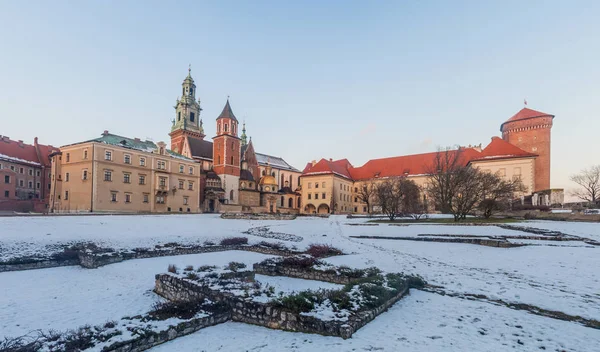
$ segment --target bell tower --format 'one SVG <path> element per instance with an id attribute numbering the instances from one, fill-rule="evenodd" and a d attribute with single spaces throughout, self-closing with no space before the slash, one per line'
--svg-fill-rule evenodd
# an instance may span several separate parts
<path id="1" fill-rule="evenodd" d="M 202 109 L 200 105 L 200 99 L 196 100 L 195 96 L 196 92 L 196 86 L 191 75 L 191 67 L 189 67 L 187 76 L 183 81 L 182 85 L 181 98 L 176 99 L 175 110 L 175 117 L 172 121 L 172 126 L 170 135 L 171 139 L 171 150 L 182 154 L 183 144 L 183 140 L 188 136 L 195 138 L 202 139 L 205 137 L 200 116 Z"/>
<path id="2" fill-rule="evenodd" d="M 221 179 L 223 187 L 225 190 L 225 197 L 231 205 L 239 203 L 239 182 L 241 163 L 241 140 L 238 136 L 238 125 L 239 123 L 232 110 L 228 99 L 221 113 L 216 119 L 217 129 L 217 134 L 213 139 L 213 170 Z"/>

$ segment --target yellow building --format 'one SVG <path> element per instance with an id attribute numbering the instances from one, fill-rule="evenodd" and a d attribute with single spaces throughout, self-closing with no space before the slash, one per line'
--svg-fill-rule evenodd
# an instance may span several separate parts
<path id="1" fill-rule="evenodd" d="M 80 212 L 161 213 L 175 212 L 180 213 L 196 213 L 200 211 L 200 165 L 193 160 L 166 149 L 165 143 L 156 143 L 118 136 L 104 131 L 101 137 L 87 141 L 61 147 L 61 152 L 52 156 L 52 175 L 50 195 L 50 212 Z"/>

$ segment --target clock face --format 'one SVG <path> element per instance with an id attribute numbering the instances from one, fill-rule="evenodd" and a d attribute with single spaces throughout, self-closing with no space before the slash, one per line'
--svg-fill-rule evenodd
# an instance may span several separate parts
<path id="1" fill-rule="evenodd" d="M 265 187 L 265 191 L 270 191 L 270 187 L 266 186 L 268 187 Z"/>

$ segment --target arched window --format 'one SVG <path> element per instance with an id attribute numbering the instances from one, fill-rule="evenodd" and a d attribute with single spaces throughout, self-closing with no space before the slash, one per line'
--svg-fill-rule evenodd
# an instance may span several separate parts
<path id="1" fill-rule="evenodd" d="M 180 121 L 181 117 L 181 112 L 178 112 L 178 116 L 177 120 Z"/>
<path id="2" fill-rule="evenodd" d="M 231 165 L 234 165 L 234 158 L 232 155 L 231 160 Z"/>
<path id="3" fill-rule="evenodd" d="M 301 207 L 301 200 L 300 196 L 297 200 L 297 208 L 300 209 Z"/>
<path id="4" fill-rule="evenodd" d="M 282 173 L 281 178 L 280 188 L 281 187 L 283 187 L 285 182 L 284 180 L 284 176 Z"/>
<path id="5" fill-rule="evenodd" d="M 265 170 L 262 170 L 262 176 L 265 176 Z"/>
<path id="6" fill-rule="evenodd" d="M 221 159 L 220 154 L 217 159 L 217 164 L 221 164 Z"/>
<path id="7" fill-rule="evenodd" d="M 290 197 L 288 200 L 288 206 L 289 208 L 293 208 L 293 198 Z"/>
<path id="8" fill-rule="evenodd" d="M 227 132 L 228 132 L 228 124 L 226 124 L 228 123 L 224 124 L 224 131 Z"/>
<path id="9" fill-rule="evenodd" d="M 232 142 L 231 145 L 231 149 L 233 152 L 234 148 L 234 142 Z"/>
<path id="10" fill-rule="evenodd" d="M 230 192 L 230 198 L 229 196 L 230 200 L 232 200 L 233 202 L 234 198 L 234 192 L 232 189 Z"/>
<path id="11" fill-rule="evenodd" d="M 282 197 L 281 195 L 281 207 L 284 207 L 284 200 L 285 200 L 283 195 Z"/>

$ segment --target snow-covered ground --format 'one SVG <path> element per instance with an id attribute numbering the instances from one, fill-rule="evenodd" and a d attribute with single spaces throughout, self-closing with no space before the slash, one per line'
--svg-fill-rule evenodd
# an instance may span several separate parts
<path id="1" fill-rule="evenodd" d="M 596 330 L 580 326 L 572 323 L 550 319 L 485 303 L 469 301 L 413 290 L 410 295 L 397 303 L 389 310 L 355 333 L 351 339 L 343 340 L 339 338 L 271 330 L 261 327 L 238 323 L 228 323 L 208 328 L 154 348 L 151 352 L 186 352 L 217 351 L 225 352 L 252 351 L 270 352 L 291 351 L 389 351 L 426 351 L 430 352 L 467 351 L 569 351 L 588 352 L 597 351 L 600 344 L 600 333 Z"/>
<path id="2" fill-rule="evenodd" d="M 454 226 L 432 225 L 388 226 L 351 226 L 368 221 L 335 216 L 328 218 L 301 218 L 291 221 L 224 220 L 214 215 L 172 215 L 168 216 L 80 216 L 17 218 L 0 218 L 0 260 L 21 256 L 52 252 L 62 245 L 83 241 L 92 241 L 102 246 L 118 249 L 146 248 L 165 243 L 199 244 L 232 236 L 247 236 L 251 244 L 262 241 L 279 242 L 302 249 L 313 243 L 330 244 L 350 254 L 326 259 L 333 264 L 362 268 L 376 266 L 387 272 L 403 272 L 422 275 L 430 284 L 442 286 L 445 292 L 479 294 L 513 303 L 524 303 L 600 321 L 600 248 L 576 242 L 533 241 L 538 245 L 514 248 L 494 248 L 468 244 L 359 239 L 348 237 L 361 235 L 398 237 L 425 234 L 443 234 L 481 236 L 529 236 L 533 234 L 490 226 Z M 600 351 L 600 331 L 572 323 L 536 316 L 483 302 L 473 302 L 413 290 L 410 296 L 360 330 L 351 340 L 281 332 L 240 324 L 230 323 L 206 329 L 158 348 L 157 351 L 222 351 L 255 350 L 260 351 L 303 350 L 378 350 L 395 351 L 400 349 L 501 351 L 514 349 L 536 350 L 543 345 L 547 350 Z M 92 270 L 72 267 L 0 273 L 0 337 L 21 335 L 35 329 L 64 330 L 86 324 L 98 324 L 124 316 L 144 313 L 158 299 L 152 292 L 155 273 L 165 272 L 167 264 L 186 265 L 224 265 L 231 261 L 239 261 L 250 265 L 267 257 L 256 253 L 238 252 L 215 253 L 128 261 Z M 527 221 L 517 225 L 557 230 L 569 234 L 600 240 L 600 224 L 538 221 Z M 260 276 L 260 280 L 286 291 L 325 287 L 320 283 Z M 268 225 L 270 232 L 301 236 L 301 241 L 288 241 L 243 234 L 247 229 Z"/>

